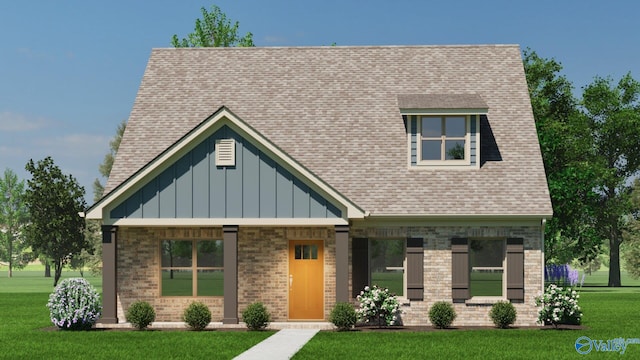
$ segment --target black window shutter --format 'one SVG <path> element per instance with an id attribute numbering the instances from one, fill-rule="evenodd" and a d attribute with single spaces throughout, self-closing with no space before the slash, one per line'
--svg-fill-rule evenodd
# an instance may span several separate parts
<path id="1" fill-rule="evenodd" d="M 406 246 L 407 268 L 407 298 L 410 300 L 424 300 L 424 259 L 423 238 L 408 238 Z"/>
<path id="2" fill-rule="evenodd" d="M 523 238 L 509 238 L 507 241 L 506 255 L 507 278 L 507 298 L 513 302 L 524 302 L 524 255 Z"/>
<path id="3" fill-rule="evenodd" d="M 369 285 L 369 266 L 368 243 L 368 238 L 353 238 L 352 243 L 352 295 L 354 298 L 363 290 L 365 286 Z"/>
<path id="4" fill-rule="evenodd" d="M 469 281 L 469 247 L 467 238 L 451 238 L 452 264 L 452 298 L 453 302 L 463 302 L 470 298 Z"/>

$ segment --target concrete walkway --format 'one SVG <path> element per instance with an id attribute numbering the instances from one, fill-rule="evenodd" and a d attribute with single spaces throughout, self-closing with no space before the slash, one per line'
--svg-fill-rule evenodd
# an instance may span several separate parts
<path id="1" fill-rule="evenodd" d="M 295 355 L 320 329 L 283 329 L 264 340 L 238 356 L 234 359 L 243 360 L 261 360 L 265 359 L 274 360 L 282 360 L 289 359 Z"/>

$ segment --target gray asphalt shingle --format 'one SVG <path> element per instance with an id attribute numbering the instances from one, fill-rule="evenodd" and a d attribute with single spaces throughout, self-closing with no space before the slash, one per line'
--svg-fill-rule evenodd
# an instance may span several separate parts
<path id="1" fill-rule="evenodd" d="M 111 191 L 221 107 L 225 106 L 245 122 L 360 207 L 374 215 L 489 215 L 510 214 L 515 215 L 552 214 L 551 204 L 529 99 L 519 47 L 514 45 L 468 46 L 409 46 L 153 49 L 105 191 Z M 470 105 L 486 105 L 489 133 L 482 136 L 485 163 L 478 170 L 410 168 L 408 164 L 408 139 L 399 108 L 403 101 L 430 101 L 449 106 L 445 96 L 449 94 L 465 100 Z M 403 96 L 420 94 L 432 96 L 412 98 Z M 494 147 L 486 147 L 493 140 Z"/>

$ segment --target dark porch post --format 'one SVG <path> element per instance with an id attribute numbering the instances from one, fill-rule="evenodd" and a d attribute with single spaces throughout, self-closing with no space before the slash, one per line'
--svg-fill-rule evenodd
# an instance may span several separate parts
<path id="1" fill-rule="evenodd" d="M 103 307 L 100 323 L 111 324 L 118 323 L 117 312 L 117 232 L 118 226 L 104 225 L 101 227 L 102 233 L 102 247 L 103 245 L 102 256 L 103 265 L 102 272 L 102 297 Z"/>
<path id="2" fill-rule="evenodd" d="M 349 302 L 349 283 L 348 281 L 349 265 L 348 261 L 349 257 L 349 249 L 348 245 L 349 235 L 349 226 L 345 225 L 337 225 L 335 228 L 336 254 L 336 302 Z"/>
<path id="3" fill-rule="evenodd" d="M 238 310 L 237 306 L 238 300 L 238 289 L 237 285 L 238 277 L 237 260 L 238 226 L 223 226 L 224 256 L 224 295 L 223 324 L 238 324 Z"/>

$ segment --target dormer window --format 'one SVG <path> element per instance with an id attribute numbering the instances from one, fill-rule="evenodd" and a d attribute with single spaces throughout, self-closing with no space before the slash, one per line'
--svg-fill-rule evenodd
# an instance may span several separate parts
<path id="1" fill-rule="evenodd" d="M 420 139 L 419 146 L 420 162 L 427 164 L 430 162 L 455 161 L 468 163 L 470 157 L 469 152 L 468 140 L 470 131 L 469 116 L 434 116 L 431 115 L 427 116 L 420 116 L 420 121 L 419 125 L 420 129 Z"/>
<path id="2" fill-rule="evenodd" d="M 411 167 L 446 167 L 479 168 L 480 139 L 479 130 L 480 116 L 487 113 L 487 105 L 478 94 L 415 94 L 415 95 L 398 95 L 398 104 L 406 124 L 409 143 L 409 162 Z"/>

